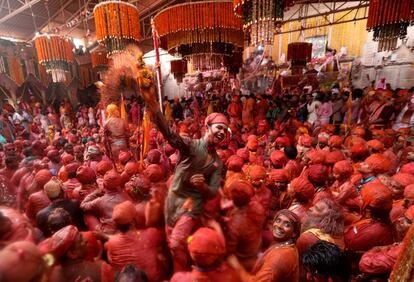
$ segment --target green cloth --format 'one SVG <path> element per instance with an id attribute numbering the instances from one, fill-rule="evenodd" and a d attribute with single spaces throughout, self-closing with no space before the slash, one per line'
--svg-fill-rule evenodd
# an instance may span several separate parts
<path id="1" fill-rule="evenodd" d="M 166 223 L 173 227 L 175 223 L 183 214 L 195 217 L 202 215 L 204 200 L 215 195 L 220 187 L 222 174 L 223 164 L 220 158 L 214 149 L 210 151 L 212 158 L 210 162 L 206 163 L 208 158 L 209 148 L 207 142 L 203 139 L 196 139 L 184 138 L 180 136 L 169 127 L 162 113 L 158 111 L 154 116 L 154 122 L 170 145 L 179 150 L 180 153 L 179 160 L 176 167 L 173 180 L 167 196 L 165 208 Z M 204 195 L 195 187 L 190 184 L 189 179 L 196 174 L 203 174 L 207 182 L 208 186 L 209 195 Z M 184 203 L 191 196 L 193 203 L 191 211 L 184 210 L 182 207 Z"/>

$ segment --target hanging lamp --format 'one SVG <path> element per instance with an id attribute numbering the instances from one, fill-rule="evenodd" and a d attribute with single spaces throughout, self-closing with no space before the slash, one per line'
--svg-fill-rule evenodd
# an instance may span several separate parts
<path id="1" fill-rule="evenodd" d="M 108 56 L 123 51 L 127 45 L 136 43 L 141 39 L 140 30 L 139 15 L 138 10 L 135 6 L 129 3 L 120 1 L 105 1 L 96 5 L 93 11 L 95 22 L 97 42 L 106 47 Z"/>
<path id="2" fill-rule="evenodd" d="M 58 35 L 52 34 L 43 34 L 35 37 L 34 40 L 35 47 L 39 63 L 45 66 L 47 73 L 51 74 L 53 82 L 62 82 L 66 81 L 66 73 L 70 71 L 70 64 L 74 61 L 74 56 L 72 51 L 73 45 L 70 39 Z"/>
<path id="3" fill-rule="evenodd" d="M 289 7 L 294 5 L 294 0 L 233 0 L 233 8 L 235 15 L 243 19 L 243 28 L 248 38 L 248 44 L 254 46 L 262 44 L 268 45 L 272 45 L 274 40 L 274 35 L 279 31 L 282 26 L 284 13 Z"/>
<path id="4" fill-rule="evenodd" d="M 167 50 L 171 54 L 177 54 L 199 66 L 208 65 L 212 69 L 221 67 L 223 56 L 231 57 L 242 51 L 243 41 L 242 20 L 234 15 L 232 2 L 228 1 L 206 1 L 204 2 L 194 2 L 175 5 L 167 8 L 163 10 L 154 17 L 154 23 L 161 40 L 161 47 Z M 212 62 L 221 62 L 212 64 Z"/>
<path id="5" fill-rule="evenodd" d="M 394 50 L 397 46 L 398 39 L 404 39 L 407 34 L 407 28 L 410 24 L 412 20 L 412 0 L 370 0 L 367 24 L 367 31 L 373 31 L 373 40 L 378 42 L 378 52 L 383 51 Z"/>

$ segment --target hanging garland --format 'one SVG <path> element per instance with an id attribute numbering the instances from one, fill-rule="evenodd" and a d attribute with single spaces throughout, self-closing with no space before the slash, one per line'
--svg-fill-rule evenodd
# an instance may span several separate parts
<path id="1" fill-rule="evenodd" d="M 120 1 L 105 1 L 96 5 L 93 10 L 96 30 L 96 37 L 98 42 L 106 47 L 109 56 L 120 51 L 124 50 L 127 45 L 138 42 L 141 38 L 140 32 L 139 15 L 138 9 L 134 5 Z"/>
<path id="2" fill-rule="evenodd" d="M 44 34 L 35 37 L 34 41 L 39 63 L 46 67 L 46 72 L 51 74 L 53 82 L 62 82 L 66 80 L 65 72 L 70 72 L 70 65 L 74 59 L 73 51 L 72 53 L 73 46 L 72 42 L 67 38 L 58 35 L 52 34 Z"/>
<path id="3" fill-rule="evenodd" d="M 177 53 L 183 56 L 183 58 L 194 61 L 197 66 L 201 61 L 205 62 L 210 61 L 213 56 L 215 62 L 223 62 L 223 56 L 232 56 L 233 52 L 241 50 L 243 46 L 244 35 L 242 29 L 242 20 L 234 15 L 232 2 L 228 1 L 208 1 L 204 2 L 193 2 L 171 6 L 157 14 L 154 18 L 154 23 L 161 40 L 161 47 L 173 54 Z"/>
<path id="4" fill-rule="evenodd" d="M 370 1 L 367 25 L 367 30 L 374 32 L 373 39 L 379 42 L 378 51 L 384 51 L 396 49 L 398 39 L 404 39 L 407 34 L 407 27 L 409 26 L 412 19 L 412 4 L 414 1 L 408 0 L 372 0 Z"/>

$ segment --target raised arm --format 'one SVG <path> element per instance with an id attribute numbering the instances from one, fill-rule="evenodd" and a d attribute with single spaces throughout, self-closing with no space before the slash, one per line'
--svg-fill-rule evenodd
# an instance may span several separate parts
<path id="1" fill-rule="evenodd" d="M 153 121 L 157 126 L 163 135 L 166 140 L 170 143 L 170 145 L 177 149 L 183 153 L 187 153 L 189 149 L 187 144 L 183 138 L 169 127 L 168 123 L 164 116 L 160 110 L 159 105 L 155 97 L 155 88 L 153 84 L 148 88 L 141 88 L 141 94 L 148 108 L 152 114 Z"/>

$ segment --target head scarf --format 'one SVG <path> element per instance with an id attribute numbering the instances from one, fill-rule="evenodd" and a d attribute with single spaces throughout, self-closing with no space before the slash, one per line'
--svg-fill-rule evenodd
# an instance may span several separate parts
<path id="1" fill-rule="evenodd" d="M 79 167 L 76 172 L 76 178 L 83 184 L 90 184 L 95 182 L 96 178 L 95 173 L 91 167 L 87 166 L 84 165 Z"/>
<path id="2" fill-rule="evenodd" d="M 392 176 L 392 180 L 393 179 L 402 185 L 404 188 L 409 185 L 414 183 L 414 175 L 406 173 L 405 173 L 400 172 Z"/>
<path id="3" fill-rule="evenodd" d="M 367 142 L 368 147 L 373 149 L 377 151 L 382 151 L 384 149 L 384 145 L 381 141 L 374 139 L 375 140 L 371 140 Z"/>
<path id="4" fill-rule="evenodd" d="M 34 179 L 37 184 L 39 188 L 43 188 L 44 185 L 48 182 L 49 182 L 52 177 L 52 176 L 51 172 L 47 169 L 42 169 L 38 171 L 35 176 Z"/>
<path id="5" fill-rule="evenodd" d="M 248 172 L 247 172 L 249 177 L 254 181 L 263 180 L 266 178 L 266 169 L 262 166 L 257 165 L 253 165 L 249 167 Z"/>
<path id="6" fill-rule="evenodd" d="M 270 157 L 272 164 L 279 167 L 283 167 L 287 162 L 288 160 L 284 152 L 283 152 L 279 150 L 276 150 L 271 153 Z"/>
<path id="7" fill-rule="evenodd" d="M 236 172 L 240 172 L 241 171 L 244 164 L 244 160 L 240 157 L 236 155 L 232 155 L 234 156 L 230 156 L 227 161 L 227 166 L 228 170 Z"/>
<path id="8" fill-rule="evenodd" d="M 332 151 L 326 154 L 325 163 L 328 165 L 333 165 L 338 162 L 344 160 L 345 158 L 344 154 L 340 151 L 338 150 L 334 150 L 336 151 Z"/>
<path id="9" fill-rule="evenodd" d="M 292 190 L 294 191 L 295 197 L 301 201 L 310 201 L 314 198 L 315 190 L 314 186 L 310 183 L 308 179 L 302 176 L 301 176 L 292 180 L 290 185 L 291 185 Z"/>
<path id="10" fill-rule="evenodd" d="M 215 124 L 219 123 L 224 124 L 227 126 L 229 125 L 229 122 L 226 116 L 220 113 L 212 113 L 208 115 L 205 120 L 205 126 L 212 126 L 210 125 Z"/>
<path id="11" fill-rule="evenodd" d="M 337 135 L 334 135 L 329 138 L 329 145 L 334 148 L 341 148 L 343 143 L 343 141 L 342 137 L 341 137 Z"/>
<path id="12" fill-rule="evenodd" d="M 289 180 L 288 174 L 286 170 L 284 169 L 275 169 L 271 171 L 269 177 L 271 181 L 276 182 L 288 182 Z"/>
<path id="13" fill-rule="evenodd" d="M 353 174 L 354 170 L 352 164 L 352 162 L 348 160 L 343 160 L 334 164 L 333 169 L 333 171 L 334 173 L 344 177 L 349 177 Z"/>
<path id="14" fill-rule="evenodd" d="M 232 199 L 237 206 L 242 206 L 247 204 L 254 195 L 254 190 L 250 183 L 246 181 L 238 179 L 233 180 L 227 188 L 230 193 Z"/>
<path id="15" fill-rule="evenodd" d="M 121 185 L 122 181 L 121 176 L 118 172 L 114 170 L 109 170 L 111 171 L 106 172 L 103 179 L 103 185 L 105 189 L 112 190 L 118 189 Z"/>
<path id="16" fill-rule="evenodd" d="M 197 230 L 193 235 L 188 238 L 188 249 L 191 254 L 200 254 L 198 255 L 207 254 L 220 256 L 225 253 L 225 244 L 223 239 L 217 232 L 210 228 L 202 227 Z"/>
<path id="17" fill-rule="evenodd" d="M 366 163 L 375 174 L 385 173 L 389 170 L 391 166 L 391 162 L 386 158 L 383 156 L 379 154 L 374 154 L 366 158 L 364 162 Z"/>
<path id="18" fill-rule="evenodd" d="M 400 172 L 404 173 L 408 173 L 412 175 L 414 175 L 414 162 L 413 162 L 405 164 L 401 167 Z"/>
<path id="19" fill-rule="evenodd" d="M 328 179 L 328 170 L 326 166 L 320 164 L 317 164 L 309 166 L 308 171 L 308 178 L 311 183 L 318 185 L 324 185 Z"/>
<path id="20" fill-rule="evenodd" d="M 307 151 L 306 156 L 310 159 L 310 163 L 313 164 L 323 164 L 325 160 L 326 154 L 324 151 L 320 150 L 312 150 L 308 152 Z"/>
<path id="21" fill-rule="evenodd" d="M 105 175 L 105 173 L 113 168 L 113 164 L 105 160 L 101 160 L 96 166 L 96 171 L 97 175 L 101 175 L 101 176 Z"/>

